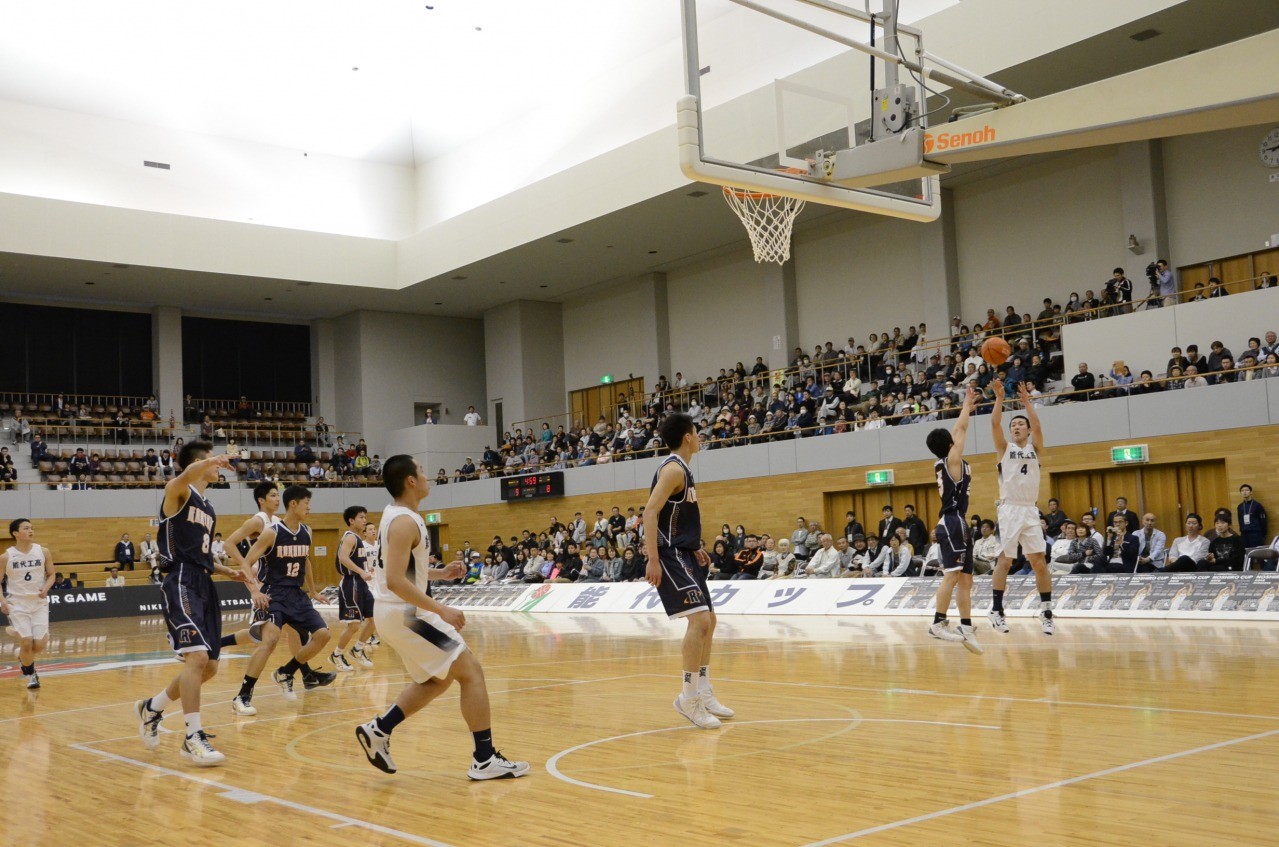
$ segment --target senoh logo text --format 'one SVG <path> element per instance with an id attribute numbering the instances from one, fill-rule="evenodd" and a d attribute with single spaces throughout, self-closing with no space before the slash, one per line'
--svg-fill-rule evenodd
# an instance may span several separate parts
<path id="1" fill-rule="evenodd" d="M 968 132 L 930 132 L 925 134 L 924 147 L 925 153 L 939 152 L 992 142 L 996 140 L 996 132 L 994 128 L 987 125 L 980 129 Z"/>

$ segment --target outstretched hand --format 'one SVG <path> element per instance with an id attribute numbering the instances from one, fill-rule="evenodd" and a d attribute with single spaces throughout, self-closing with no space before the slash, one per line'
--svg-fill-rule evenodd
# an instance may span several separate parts
<path id="1" fill-rule="evenodd" d="M 976 391 L 972 381 L 965 384 L 965 394 L 962 409 L 971 413 L 974 409 L 976 404 Z"/>
<path id="2" fill-rule="evenodd" d="M 1004 402 L 1006 394 L 1005 387 L 1003 383 L 1000 379 L 996 378 L 991 380 L 990 387 L 995 396 L 996 401 L 1001 404 Z"/>
<path id="3" fill-rule="evenodd" d="M 1025 407 L 1029 407 L 1032 401 L 1031 392 L 1029 383 L 1023 381 L 1018 384 L 1018 397 Z"/>

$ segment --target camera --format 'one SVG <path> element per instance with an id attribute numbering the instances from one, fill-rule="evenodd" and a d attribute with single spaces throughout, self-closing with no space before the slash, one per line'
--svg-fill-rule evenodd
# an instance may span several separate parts
<path id="1" fill-rule="evenodd" d="M 1145 274 L 1152 284 L 1157 282 L 1158 272 L 1157 262 L 1150 262 L 1145 269 Z"/>

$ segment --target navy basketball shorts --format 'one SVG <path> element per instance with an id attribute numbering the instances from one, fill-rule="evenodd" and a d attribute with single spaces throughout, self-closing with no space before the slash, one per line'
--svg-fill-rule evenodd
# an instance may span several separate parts
<path id="1" fill-rule="evenodd" d="M 339 619 L 343 621 L 354 621 L 361 622 L 373 616 L 373 597 L 367 582 L 357 575 L 349 574 L 343 576 L 339 584 Z"/>
<path id="2" fill-rule="evenodd" d="M 659 547 L 659 559 L 662 571 L 662 577 L 657 589 L 665 611 L 669 619 L 681 618 L 698 612 L 711 610 L 707 582 L 708 570 L 697 562 L 694 551 L 675 548 Z"/>
<path id="3" fill-rule="evenodd" d="M 220 603 L 211 574 L 203 568 L 189 563 L 176 563 L 167 573 L 161 586 L 164 612 L 171 648 L 180 655 L 192 652 L 206 651 L 210 660 L 219 659 L 222 634 L 222 619 Z"/>
<path id="4" fill-rule="evenodd" d="M 940 557 L 943 571 L 948 573 L 958 571 L 967 574 L 973 574 L 972 539 L 969 526 L 962 516 L 954 514 L 943 515 L 937 529 Z"/>
<path id="5" fill-rule="evenodd" d="M 301 588 L 294 586 L 269 586 L 270 602 L 267 611 L 268 618 L 276 627 L 290 626 L 297 632 L 303 645 L 309 643 L 312 633 L 328 628 L 326 624 L 310 599 Z"/>

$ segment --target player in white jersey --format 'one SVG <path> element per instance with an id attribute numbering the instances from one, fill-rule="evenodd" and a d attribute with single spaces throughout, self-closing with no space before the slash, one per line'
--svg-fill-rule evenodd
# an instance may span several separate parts
<path id="1" fill-rule="evenodd" d="M 0 600 L 0 612 L 6 615 L 20 639 L 19 656 L 22 674 L 27 677 L 27 689 L 40 689 L 40 680 L 35 668 L 35 658 L 47 648 L 48 638 L 49 604 L 48 593 L 53 583 L 55 574 L 52 557 L 48 549 L 34 543 L 34 530 L 29 519 L 22 518 L 11 521 L 9 531 L 15 544 L 0 556 L 0 568 L 4 568 L 5 590 Z"/>
<path id="2" fill-rule="evenodd" d="M 371 568 L 373 563 L 377 561 L 379 548 L 378 539 L 378 525 L 370 521 L 365 527 L 363 534 L 363 538 L 367 546 L 366 559 Z M 371 615 L 368 620 L 372 627 L 370 636 L 365 643 L 365 654 L 371 654 L 380 644 L 376 630 L 375 619 Z M 371 592 L 371 579 L 368 584 Z"/>
<path id="3" fill-rule="evenodd" d="M 1051 573 L 1045 560 L 1046 541 L 1037 504 L 1041 475 L 1039 458 L 1043 448 L 1042 429 L 1026 382 L 1019 385 L 1018 396 L 1025 412 L 1013 416 L 1009 426 L 1011 441 L 1004 437 L 1002 417 L 1005 394 L 1004 386 L 998 379 L 991 382 L 995 398 L 992 420 L 993 438 L 999 455 L 1000 499 L 997 511 L 1001 551 L 992 574 L 993 603 L 989 618 L 995 630 L 1005 633 L 1009 630 L 1004 613 L 1003 598 L 1010 566 L 1020 547 L 1033 569 L 1040 598 L 1039 620 L 1044 634 L 1051 636 L 1054 632 Z"/>
<path id="4" fill-rule="evenodd" d="M 355 733 L 368 762 L 388 774 L 397 771 L 389 752 L 390 735 L 395 727 L 445 691 L 455 681 L 459 683 L 462 715 L 472 733 L 475 747 L 468 775 L 473 780 L 518 777 L 529 773 L 528 762 L 510 762 L 493 747 L 489 700 L 482 666 L 457 632 L 466 624 L 464 614 L 431 598 L 431 579 L 455 579 L 463 573 L 455 566 L 435 569 L 429 567 L 430 539 L 418 508 L 428 492 L 428 480 L 420 464 L 412 456 L 401 454 L 388 458 L 382 469 L 384 484 L 394 501 L 384 511 L 379 534 L 379 554 L 374 566 L 373 591 L 376 603 L 374 613 L 381 639 L 398 653 L 412 681 L 384 714 L 356 728 Z"/>

